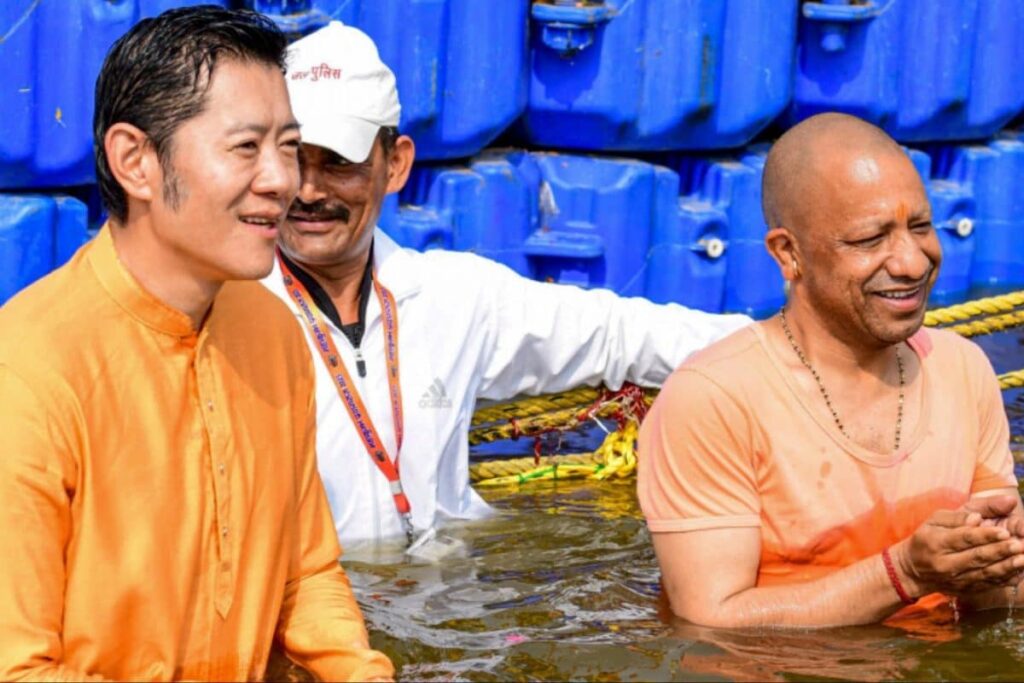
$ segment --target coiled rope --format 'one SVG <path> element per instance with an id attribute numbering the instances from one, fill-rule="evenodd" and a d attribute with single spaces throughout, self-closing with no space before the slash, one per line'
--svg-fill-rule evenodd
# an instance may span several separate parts
<path id="1" fill-rule="evenodd" d="M 472 419 L 471 426 L 476 426 L 514 418 L 519 419 L 567 408 L 573 408 L 592 403 L 600 394 L 600 389 L 591 387 L 582 387 L 562 393 L 545 395 L 510 403 L 499 403 L 476 410 Z"/>
<path id="2" fill-rule="evenodd" d="M 619 392 L 601 388 L 583 387 L 557 394 L 525 398 L 484 407 L 474 413 L 468 440 L 472 446 L 501 440 L 525 437 L 534 438 L 534 457 L 474 462 L 470 467 L 470 480 L 477 486 L 519 485 L 535 481 L 585 477 L 595 479 L 629 476 L 636 468 L 635 440 L 638 428 L 657 391 L 626 384 Z M 968 338 L 1024 326 L 1024 290 L 932 310 L 926 313 L 924 324 L 931 327 L 942 327 Z M 593 453 L 541 456 L 542 437 L 574 430 L 593 420 L 604 429 L 598 418 L 614 419 L 618 426 Z M 1024 369 L 998 375 L 999 386 L 1004 390 L 1024 388 Z"/>
<path id="3" fill-rule="evenodd" d="M 480 427 L 470 432 L 470 444 L 486 443 L 497 440 L 525 436 L 534 438 L 534 457 L 474 463 L 470 467 L 470 479 L 478 486 L 499 486 L 526 483 L 532 481 L 584 477 L 599 480 L 614 476 L 623 478 L 636 470 L 635 441 L 639 426 L 653 399 L 653 392 L 628 383 L 617 392 L 602 388 L 573 392 L 572 401 L 591 399 L 587 404 L 557 410 L 552 413 L 526 416 L 521 421 L 511 417 L 507 422 Z M 543 464 L 541 458 L 542 438 L 546 435 L 558 435 L 577 428 L 592 420 L 609 434 L 594 453 L 576 455 L 548 456 Z M 597 418 L 615 419 L 617 429 L 609 432 Z"/>
<path id="4" fill-rule="evenodd" d="M 1024 305 L 1024 290 L 967 302 L 949 307 L 931 310 L 926 313 L 924 321 L 925 326 L 936 326 L 955 323 L 984 315 L 990 315 L 1009 312 Z"/>
<path id="5" fill-rule="evenodd" d="M 1003 390 L 1019 388 L 1024 388 L 1024 369 L 1005 373 L 998 376 L 1000 386 Z"/>
<path id="6" fill-rule="evenodd" d="M 1024 310 L 981 318 L 949 326 L 942 329 L 947 329 L 965 337 L 971 337 L 994 333 L 1024 326 Z"/>
<path id="7" fill-rule="evenodd" d="M 471 467 L 471 481 L 478 486 L 502 486 L 527 483 L 532 481 L 577 478 L 583 477 L 600 480 L 612 477 L 627 477 L 635 471 L 637 460 L 634 446 L 639 424 L 631 420 L 621 429 L 611 433 L 594 453 L 573 454 L 547 457 L 542 465 L 538 466 L 534 458 L 526 458 L 478 463 Z"/>
<path id="8" fill-rule="evenodd" d="M 471 430 L 469 434 L 469 445 L 478 445 L 506 439 L 517 439 L 522 436 L 535 437 L 548 433 L 573 429 L 592 419 L 614 417 L 622 408 L 622 392 L 639 392 L 645 405 L 644 410 L 649 406 L 657 392 L 652 389 L 644 390 L 633 385 L 628 385 L 621 392 L 614 392 L 601 388 L 589 388 L 585 391 L 574 390 L 572 399 L 579 402 L 571 407 L 544 413 L 537 410 L 538 404 L 534 399 L 523 399 L 513 404 L 503 404 L 510 416 L 503 422 L 484 424 Z M 517 405 L 526 409 L 518 417 L 514 411 Z M 638 398 L 631 395 L 630 401 Z M 540 397 L 546 401 L 549 397 Z"/>

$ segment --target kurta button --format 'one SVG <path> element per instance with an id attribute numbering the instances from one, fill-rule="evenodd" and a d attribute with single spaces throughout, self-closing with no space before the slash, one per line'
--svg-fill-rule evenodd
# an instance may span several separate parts
<path id="1" fill-rule="evenodd" d="M 228 535 L 229 528 L 226 525 L 222 527 L 222 536 L 226 538 Z"/>
<path id="2" fill-rule="evenodd" d="M 207 404 L 208 410 L 212 412 L 214 410 L 214 406 L 212 401 L 208 401 Z"/>
<path id="3" fill-rule="evenodd" d="M 226 467 L 224 463 L 219 463 L 218 466 L 219 473 L 223 476 L 226 472 Z"/>

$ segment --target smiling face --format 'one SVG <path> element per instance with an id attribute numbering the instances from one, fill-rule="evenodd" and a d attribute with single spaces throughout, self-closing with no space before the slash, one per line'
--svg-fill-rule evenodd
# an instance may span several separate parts
<path id="1" fill-rule="evenodd" d="M 378 138 L 365 162 L 358 163 L 350 162 L 331 150 L 314 145 L 303 145 L 300 155 L 302 178 L 300 191 L 290 209 L 281 234 L 281 247 L 290 257 L 303 264 L 328 267 L 356 259 L 364 261 L 372 243 L 373 233 L 383 199 L 389 188 L 389 162 Z"/>
<path id="2" fill-rule="evenodd" d="M 914 334 L 922 325 L 929 293 L 936 278 L 941 260 L 941 248 L 931 220 L 931 211 L 921 179 L 908 157 L 897 149 L 854 152 L 840 149 L 823 155 L 818 164 L 814 194 L 799 213 L 794 231 L 802 257 L 800 261 L 801 277 L 793 295 L 806 296 L 813 309 L 835 336 L 861 346 L 881 347 L 900 342 Z"/>
<path id="3" fill-rule="evenodd" d="M 279 243 L 283 251 L 292 259 L 316 273 L 325 274 L 339 268 L 343 271 L 355 263 L 355 272 L 360 275 L 368 257 L 374 231 L 385 195 L 400 191 L 408 178 L 415 156 L 415 145 L 410 137 L 382 131 L 378 135 L 366 160 L 360 163 L 350 162 L 332 150 L 315 145 L 303 144 L 300 152 L 301 184 L 299 192 L 282 227 Z M 384 136 L 388 136 L 388 144 L 384 144 Z"/>
<path id="4" fill-rule="evenodd" d="M 171 140 L 168 172 L 162 180 L 163 190 L 148 207 L 155 237 L 169 252 L 177 255 L 182 268 L 205 281 L 218 282 L 235 279 L 259 279 L 272 269 L 275 239 L 300 182 L 298 165 L 299 129 L 292 115 L 283 76 L 276 66 L 234 59 L 222 59 L 213 71 L 202 112 L 181 125 Z"/>

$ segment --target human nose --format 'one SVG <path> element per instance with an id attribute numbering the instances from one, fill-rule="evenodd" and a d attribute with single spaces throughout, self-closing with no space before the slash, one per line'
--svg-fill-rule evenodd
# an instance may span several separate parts
<path id="1" fill-rule="evenodd" d="M 297 196 L 303 203 L 310 204 L 327 198 L 327 193 L 323 185 L 320 173 L 316 164 L 305 163 L 300 165 L 300 171 L 299 190 Z"/>
<path id="2" fill-rule="evenodd" d="M 894 235 L 893 248 L 886 265 L 889 275 L 894 278 L 901 278 L 915 281 L 925 279 L 932 267 L 932 260 L 909 230 L 898 230 Z"/>
<path id="3" fill-rule="evenodd" d="M 279 149 L 275 148 L 266 152 L 262 155 L 260 167 L 253 184 L 253 191 L 258 194 L 269 195 L 285 199 L 289 204 L 299 189 L 299 169 L 298 162 L 294 155 L 290 155 Z"/>

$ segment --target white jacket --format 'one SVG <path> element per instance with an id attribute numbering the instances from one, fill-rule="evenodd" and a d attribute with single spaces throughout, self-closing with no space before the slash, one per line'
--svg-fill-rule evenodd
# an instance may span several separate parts
<path id="1" fill-rule="evenodd" d="M 660 306 L 641 298 L 623 299 L 608 290 L 589 290 L 528 280 L 502 265 L 474 254 L 436 250 L 422 253 L 402 248 L 379 229 L 375 230 L 374 263 L 378 280 L 393 293 L 398 306 L 400 371 L 405 425 L 404 446 L 399 456 L 400 478 L 411 505 L 414 528 L 424 530 L 447 518 L 478 518 L 491 510 L 470 485 L 467 435 L 477 399 L 508 399 L 520 394 L 543 394 L 602 382 L 615 389 L 625 381 L 657 387 L 689 354 L 751 322 L 743 315 L 712 315 L 673 304 Z M 338 535 L 343 544 L 404 534 L 387 481 L 368 456 L 318 352 L 311 350 L 317 376 L 317 443 L 319 468 L 333 512 Z M 383 352 L 384 336 L 377 296 L 369 296 L 361 347 L 368 376 L 357 376 L 352 344 L 329 320 L 324 320 L 390 455 L 395 456 L 395 438 Z M 276 268 L 263 282 L 295 312 L 312 348 L 313 341 Z"/>

